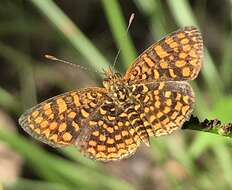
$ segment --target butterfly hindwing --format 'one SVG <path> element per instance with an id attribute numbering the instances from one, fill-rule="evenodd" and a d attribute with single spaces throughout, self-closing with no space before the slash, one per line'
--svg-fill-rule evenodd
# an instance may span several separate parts
<path id="1" fill-rule="evenodd" d="M 191 87 L 187 82 L 183 81 L 167 81 L 163 82 L 153 82 L 141 84 L 134 84 L 134 90 L 132 95 L 139 101 L 141 106 L 138 112 L 143 121 L 144 131 L 150 136 L 156 136 L 167 135 L 171 133 L 175 130 L 181 127 L 184 121 L 188 120 L 191 113 L 193 109 L 195 98 L 193 91 Z"/>
<path id="2" fill-rule="evenodd" d="M 140 140 L 133 127 L 129 121 L 128 116 L 125 110 L 127 106 L 125 104 L 124 107 L 125 109 L 120 108 L 120 106 L 116 104 L 109 96 L 100 107 L 90 120 L 87 121 L 86 125 L 90 126 L 92 132 L 87 136 L 83 133 L 84 139 L 78 138 L 76 145 L 77 147 L 81 147 L 80 149 L 82 153 L 93 159 L 101 160 L 102 161 L 119 160 L 125 157 L 132 155 L 136 150 L 140 143 Z"/>

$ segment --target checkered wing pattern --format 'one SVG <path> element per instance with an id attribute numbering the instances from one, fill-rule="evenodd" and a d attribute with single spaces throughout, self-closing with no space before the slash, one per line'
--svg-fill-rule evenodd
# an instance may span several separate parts
<path id="1" fill-rule="evenodd" d="M 164 82 L 154 82 L 143 84 L 137 84 L 133 85 L 133 92 L 132 94 L 135 98 L 140 103 L 139 106 L 136 106 L 137 117 L 135 117 L 135 123 L 134 127 L 143 141 L 150 136 L 157 136 L 166 135 L 171 133 L 175 130 L 181 127 L 184 121 L 188 119 L 192 111 L 195 98 L 193 91 L 191 87 L 187 82 L 181 81 L 168 81 Z M 136 120 L 138 121 L 142 120 L 143 122 L 140 124 L 136 122 Z"/>
<path id="2" fill-rule="evenodd" d="M 127 157 L 131 155 L 135 152 L 141 141 L 130 119 L 130 110 L 134 108 L 134 103 L 130 103 L 126 102 L 123 107 L 115 103 L 110 97 L 106 97 L 105 101 L 99 108 L 92 118 L 88 121 L 87 121 L 86 125 L 90 126 L 91 133 L 83 133 L 83 138 L 78 138 L 78 141 L 76 143 L 78 147 L 82 147 L 81 149 L 84 154 L 91 158 L 103 161 L 118 160 Z M 84 129 L 88 130 L 87 128 Z"/>
<path id="3" fill-rule="evenodd" d="M 19 122 L 25 131 L 37 139 L 54 147 L 59 147 L 71 145 L 77 146 L 83 154 L 91 158 L 104 161 L 120 159 L 128 156 L 135 152 L 136 149 L 140 142 L 138 136 L 134 135 L 134 131 L 127 119 L 127 115 L 122 113 L 124 111 L 118 108 L 111 98 L 106 95 L 105 89 L 101 88 L 90 88 L 77 91 L 71 91 L 47 100 L 30 109 L 20 117 Z"/>
<path id="4" fill-rule="evenodd" d="M 197 28 L 192 26 L 190 27 L 185 27 L 172 33 L 150 47 L 141 54 L 135 61 L 127 71 L 124 78 L 132 83 L 136 82 L 149 81 L 153 80 L 158 81 L 177 81 L 192 80 L 196 78 L 201 68 L 202 63 L 203 51 L 203 43 L 201 35 Z"/>
<path id="5" fill-rule="evenodd" d="M 55 146 L 63 146 L 73 144 L 78 136 L 80 135 L 83 125 L 82 121 L 88 120 L 91 115 L 95 112 L 102 103 L 104 99 L 106 93 L 105 89 L 101 88 L 88 88 L 78 91 L 73 91 L 62 94 L 51 98 L 45 101 L 26 111 L 19 119 L 19 123 L 23 128 L 27 132 L 34 137 L 50 145 Z"/>

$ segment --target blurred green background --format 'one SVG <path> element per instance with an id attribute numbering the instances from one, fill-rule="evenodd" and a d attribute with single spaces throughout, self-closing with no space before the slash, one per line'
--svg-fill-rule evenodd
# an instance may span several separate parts
<path id="1" fill-rule="evenodd" d="M 151 148 L 142 146 L 133 157 L 118 162 L 108 163 L 101 163 L 84 158 L 74 147 L 61 150 L 54 149 L 31 138 L 18 125 L 17 120 L 21 113 L 38 102 L 72 89 L 101 85 L 102 77 L 97 71 L 101 71 L 111 65 L 119 48 L 121 52 L 115 68 L 124 73 L 135 57 L 150 45 L 165 35 L 183 26 L 192 25 L 198 26 L 203 35 L 205 49 L 204 66 L 199 77 L 192 83 L 197 97 L 195 113 L 199 118 L 220 118 L 224 123 L 232 120 L 232 28 L 232 0 L 167 0 L 163 1 L 159 0 L 88 0 L 84 1 L 76 0 L 0 0 L 0 149 L 0 187 L 7 186 L 3 189 L 28 190 L 70 190 L 75 189 L 143 190 L 158 189 L 162 190 L 171 189 L 232 189 L 232 140 L 203 132 L 180 130 L 169 136 L 151 139 Z M 88 71 L 61 63 L 53 62 L 44 58 L 44 54 L 51 54 L 74 63 L 87 67 Z M 135 18 L 128 34 L 126 34 L 126 27 L 131 13 L 135 13 Z"/>

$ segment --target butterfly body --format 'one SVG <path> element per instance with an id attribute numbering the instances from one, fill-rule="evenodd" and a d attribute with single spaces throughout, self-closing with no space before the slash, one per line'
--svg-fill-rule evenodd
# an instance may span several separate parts
<path id="1" fill-rule="evenodd" d="M 20 117 L 19 122 L 23 129 L 36 138 L 46 143 L 56 147 L 72 145 L 76 146 L 82 153 L 90 158 L 104 161 L 119 160 L 133 154 L 137 149 L 141 143 L 150 146 L 149 139 L 152 136 L 158 136 L 171 134 L 175 130 L 181 128 L 183 122 L 187 120 L 192 112 L 195 99 L 194 93 L 188 81 L 196 78 L 201 68 L 203 53 L 203 45 L 200 33 L 195 27 L 186 27 L 172 33 L 150 47 L 138 57 L 127 71 L 123 77 L 119 73 L 115 73 L 109 68 L 105 73 L 105 77 L 103 81 L 103 88 L 98 87 L 86 88 L 65 93 L 49 99 L 39 104 L 27 111 Z"/>

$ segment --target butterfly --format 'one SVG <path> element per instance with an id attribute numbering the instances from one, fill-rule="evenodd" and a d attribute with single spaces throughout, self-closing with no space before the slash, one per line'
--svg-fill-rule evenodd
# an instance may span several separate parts
<path id="1" fill-rule="evenodd" d="M 132 64 L 123 77 L 119 73 L 115 73 L 109 68 L 105 73 L 105 77 L 103 81 L 103 87 L 93 87 L 75 90 L 53 97 L 39 104 L 23 113 L 19 119 L 19 123 L 25 131 L 35 138 L 54 147 L 65 147 L 70 145 L 74 145 L 86 156 L 90 158 L 103 161 L 120 160 L 133 154 L 142 143 L 148 146 L 150 145 L 149 138 L 152 136 L 158 136 L 171 134 L 175 130 L 181 128 L 184 122 L 189 119 L 192 111 L 195 100 L 194 92 L 188 82 L 196 78 L 202 66 L 203 50 L 203 43 L 201 34 L 196 27 L 190 26 L 175 31 L 152 45 L 141 54 Z"/>

